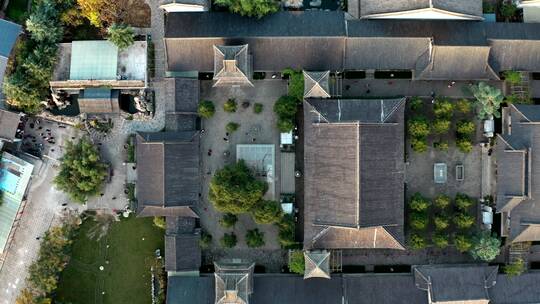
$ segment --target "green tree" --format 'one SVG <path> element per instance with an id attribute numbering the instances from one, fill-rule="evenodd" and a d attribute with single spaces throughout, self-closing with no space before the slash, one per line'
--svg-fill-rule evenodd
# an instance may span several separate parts
<path id="1" fill-rule="evenodd" d="M 220 225 L 225 228 L 233 228 L 237 222 L 238 220 L 237 216 L 234 214 L 229 213 L 225 213 L 219 221 Z"/>
<path id="2" fill-rule="evenodd" d="M 460 229 L 466 229 L 471 227 L 475 223 L 475 219 L 473 216 L 463 213 L 459 213 L 455 215 L 453 219 L 456 226 Z"/>
<path id="3" fill-rule="evenodd" d="M 28 74 L 31 75 L 31 79 L 33 79 L 38 82 L 48 82 L 53 72 L 57 57 L 57 49 L 56 45 L 50 44 L 40 44 L 35 47 L 28 55 L 22 64 Z"/>
<path id="4" fill-rule="evenodd" d="M 434 113 L 437 118 L 442 118 L 449 119 L 452 117 L 454 109 L 454 104 L 449 101 L 445 99 L 441 99 L 443 100 L 436 100 L 435 104 L 434 105 Z"/>
<path id="5" fill-rule="evenodd" d="M 433 130 L 435 134 L 443 134 L 448 133 L 449 129 L 450 131 L 451 124 L 450 120 L 444 119 L 436 119 L 433 123 Z"/>
<path id="6" fill-rule="evenodd" d="M 108 33 L 107 39 L 114 44 L 121 50 L 128 48 L 129 46 L 133 45 L 134 41 L 135 34 L 133 28 L 125 24 L 121 24 L 113 23 L 107 30 L 107 35 Z"/>
<path id="7" fill-rule="evenodd" d="M 166 229 L 166 222 L 165 217 L 160 216 L 156 216 L 153 218 L 153 222 L 154 226 L 155 226 L 162 229 Z"/>
<path id="8" fill-rule="evenodd" d="M 434 220 L 435 228 L 438 230 L 443 230 L 447 229 L 450 225 L 450 222 L 449 217 L 443 214 L 440 214 L 436 216 L 435 215 Z"/>
<path id="9" fill-rule="evenodd" d="M 305 263 L 304 254 L 302 251 L 296 250 L 295 251 L 291 251 L 290 254 L 288 264 L 288 268 L 290 272 L 298 274 L 303 275 L 305 271 Z"/>
<path id="10" fill-rule="evenodd" d="M 424 138 L 412 138 L 411 141 L 411 147 L 413 151 L 419 153 L 423 153 L 427 151 L 428 149 L 427 140 Z"/>
<path id="11" fill-rule="evenodd" d="M 457 208 L 461 210 L 466 210 L 470 208 L 475 202 L 474 200 L 467 195 L 462 193 L 457 193 L 455 197 L 455 203 Z"/>
<path id="12" fill-rule="evenodd" d="M 498 118 L 500 118 L 499 110 L 504 98 L 502 91 L 498 89 L 490 86 L 483 82 L 481 82 L 477 85 L 470 85 L 470 89 L 473 95 L 476 99 L 476 106 L 478 114 L 478 118 L 482 120 L 490 117 L 491 116 Z"/>
<path id="13" fill-rule="evenodd" d="M 410 235 L 409 240 L 409 244 L 413 250 L 420 250 L 425 248 L 427 247 L 427 243 L 424 237 L 419 234 L 414 233 Z"/>
<path id="14" fill-rule="evenodd" d="M 464 153 L 470 153 L 473 149 L 473 144 L 470 139 L 465 138 L 461 138 L 456 141 L 456 145 L 459 150 Z"/>
<path id="15" fill-rule="evenodd" d="M 295 70 L 288 68 L 282 71 L 282 75 L 289 77 L 288 86 L 288 95 L 296 98 L 296 102 L 302 102 L 304 95 L 304 76 L 302 71 Z"/>
<path id="16" fill-rule="evenodd" d="M 412 111 L 418 111 L 422 109 L 424 103 L 422 99 L 419 97 L 412 97 L 409 101 L 409 106 Z"/>
<path id="17" fill-rule="evenodd" d="M 98 151 L 88 138 L 83 138 L 78 143 L 68 142 L 66 146 L 65 152 L 61 160 L 60 170 L 57 176 L 55 177 L 54 182 L 58 189 L 67 193 L 73 201 L 82 203 L 86 202 L 89 197 L 99 194 L 100 191 L 107 175 L 107 166 L 102 162 Z"/>
<path id="18" fill-rule="evenodd" d="M 507 264 L 503 269 L 505 274 L 509 276 L 510 277 L 521 275 L 526 269 L 524 260 L 520 258 L 517 259 L 511 263 Z"/>
<path id="19" fill-rule="evenodd" d="M 521 73 L 517 71 L 505 71 L 503 74 L 504 77 L 507 82 L 512 85 L 516 85 L 521 83 Z"/>
<path id="20" fill-rule="evenodd" d="M 278 240 L 282 248 L 289 249 L 293 247 L 297 244 L 295 240 L 295 223 L 294 219 L 291 215 L 287 214 L 283 216 L 281 221 L 275 224 L 278 226 Z"/>
<path id="21" fill-rule="evenodd" d="M 255 114 L 259 114 L 262 113 L 262 112 L 264 108 L 263 104 L 259 103 L 255 103 L 253 109 Z"/>
<path id="22" fill-rule="evenodd" d="M 267 184 L 255 178 L 243 160 L 238 161 L 240 162 L 226 166 L 222 169 L 217 171 L 210 182 L 209 191 L 209 198 L 219 212 L 223 212 L 237 214 L 245 213 L 252 209 L 262 198 L 267 189 Z"/>
<path id="23" fill-rule="evenodd" d="M 456 107 L 458 111 L 464 114 L 467 114 L 471 112 L 471 103 L 469 100 L 465 99 L 461 99 L 456 102 Z"/>
<path id="24" fill-rule="evenodd" d="M 32 76 L 28 74 L 26 70 L 22 68 L 17 68 L 14 73 L 6 77 L 6 79 L 3 85 L 4 91 L 7 101 L 7 103 L 16 108 L 27 113 L 37 113 L 41 109 L 40 102 L 45 99 L 43 92 L 43 89 L 38 87 L 30 81 L 33 80 Z"/>
<path id="25" fill-rule="evenodd" d="M 39 42 L 51 43 L 52 44 L 60 40 L 63 34 L 63 30 L 59 23 L 59 13 L 52 1 L 38 1 L 37 6 L 26 21 L 26 28 L 33 40 Z"/>
<path id="26" fill-rule="evenodd" d="M 278 99 L 274 105 L 274 111 L 278 117 L 278 129 L 282 132 L 287 132 L 291 131 L 294 127 L 295 116 L 297 111 L 297 101 L 295 97 L 289 96 L 283 96 Z"/>
<path id="27" fill-rule="evenodd" d="M 207 119 L 212 117 L 215 113 L 215 107 L 213 102 L 208 100 L 204 100 L 200 102 L 198 106 L 198 113 L 200 117 L 205 118 Z"/>
<path id="28" fill-rule="evenodd" d="M 472 247 L 473 244 L 471 238 L 468 236 L 463 234 L 459 234 L 454 237 L 454 244 L 457 250 L 462 253 L 469 251 Z"/>
<path id="29" fill-rule="evenodd" d="M 234 98 L 230 98 L 224 103 L 223 108 L 225 112 L 232 113 L 236 112 L 237 108 L 237 103 L 235 99 Z"/>
<path id="30" fill-rule="evenodd" d="M 236 246 L 237 244 L 237 238 L 233 231 L 230 233 L 225 233 L 221 239 L 220 242 L 221 246 L 225 248 L 232 248 Z"/>
<path id="31" fill-rule="evenodd" d="M 434 245 L 438 248 L 443 249 L 447 247 L 448 247 L 449 243 L 448 236 L 444 234 L 440 233 L 437 233 L 433 235 L 432 240 Z"/>
<path id="32" fill-rule="evenodd" d="M 234 122 L 230 122 L 228 123 L 227 123 L 226 127 L 226 131 L 229 133 L 233 133 L 238 130 L 238 129 L 240 126 L 240 124 Z"/>
<path id="33" fill-rule="evenodd" d="M 212 235 L 207 232 L 204 230 L 202 230 L 201 233 L 201 237 L 199 242 L 199 246 L 204 249 L 209 247 L 211 245 L 212 241 Z"/>
<path id="34" fill-rule="evenodd" d="M 443 194 L 439 194 L 434 200 L 434 206 L 442 210 L 447 209 L 451 202 L 451 198 L 448 196 Z"/>
<path id="35" fill-rule="evenodd" d="M 411 210 L 417 211 L 419 212 L 427 210 L 430 207 L 431 203 L 428 199 L 424 197 L 418 192 L 415 192 L 411 197 L 409 202 L 409 206 Z"/>
<path id="36" fill-rule="evenodd" d="M 252 216 L 255 222 L 259 224 L 271 224 L 279 222 L 283 217 L 283 212 L 279 203 L 275 201 L 267 200 L 262 200 L 257 202 L 254 207 L 251 211 Z"/>
<path id="37" fill-rule="evenodd" d="M 501 4 L 500 9 L 500 13 L 505 19 L 507 21 L 516 15 L 518 8 L 513 2 L 505 2 Z"/>
<path id="38" fill-rule="evenodd" d="M 468 136 L 474 134 L 476 127 L 474 123 L 475 122 L 470 121 L 462 120 L 457 123 L 457 129 L 456 129 L 458 134 Z"/>
<path id="39" fill-rule="evenodd" d="M 410 214 L 410 227 L 416 230 L 423 230 L 427 228 L 429 221 L 427 214 L 423 212 L 422 213 L 418 212 L 414 212 Z"/>
<path id="40" fill-rule="evenodd" d="M 246 233 L 246 243 L 248 247 L 252 248 L 256 248 L 264 246 L 265 243 L 264 238 L 264 233 L 258 230 L 260 229 L 256 228 L 252 230 L 248 230 Z"/>
<path id="41" fill-rule="evenodd" d="M 228 8 L 230 12 L 239 14 L 243 16 L 261 18 L 266 15 L 277 12 L 279 8 L 279 2 L 272 0 L 215 0 L 214 3 L 220 6 Z"/>
<path id="42" fill-rule="evenodd" d="M 473 245 L 470 251 L 471 256 L 475 259 L 487 262 L 494 260 L 500 253 L 501 240 L 494 236 L 492 236 L 488 231 L 476 235 L 473 240 Z"/>
<path id="43" fill-rule="evenodd" d="M 423 138 L 427 137 L 430 133 L 430 129 L 429 124 L 426 118 L 421 116 L 419 116 L 412 118 L 408 123 L 408 131 L 410 136 L 416 138 Z"/>

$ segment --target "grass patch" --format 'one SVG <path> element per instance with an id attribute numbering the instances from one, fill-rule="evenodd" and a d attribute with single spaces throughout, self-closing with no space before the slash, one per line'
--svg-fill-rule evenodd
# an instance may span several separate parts
<path id="1" fill-rule="evenodd" d="M 28 0 L 10 0 L 6 10 L 6 17 L 20 24 L 23 24 L 27 16 Z"/>
<path id="2" fill-rule="evenodd" d="M 163 253 L 164 231 L 154 226 L 151 218 L 138 218 L 132 216 L 127 219 L 112 223 L 106 235 L 98 241 L 90 238 L 89 234 L 99 225 L 90 218 L 84 221 L 77 236 L 74 240 L 72 256 L 69 264 L 62 274 L 57 291 L 56 301 L 66 303 L 92 304 L 97 303 L 121 303 L 142 304 L 151 302 L 151 280 L 150 267 L 154 261 L 154 251 L 159 248 Z M 98 270 L 100 266 L 106 267 L 103 271 Z"/>

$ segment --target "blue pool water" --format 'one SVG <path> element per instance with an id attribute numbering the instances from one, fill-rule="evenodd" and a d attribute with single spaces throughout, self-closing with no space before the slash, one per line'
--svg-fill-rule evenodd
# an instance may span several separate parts
<path id="1" fill-rule="evenodd" d="M 13 193 L 16 191 L 19 178 L 15 175 L 11 173 L 4 169 L 0 170 L 0 190 L 11 193 Z"/>

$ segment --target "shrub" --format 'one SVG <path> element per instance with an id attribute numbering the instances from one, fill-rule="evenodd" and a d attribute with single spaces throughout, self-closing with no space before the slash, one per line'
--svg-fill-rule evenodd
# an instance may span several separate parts
<path id="1" fill-rule="evenodd" d="M 428 217 L 426 213 L 414 212 L 410 214 L 410 227 L 416 230 L 423 230 L 427 228 L 429 222 Z"/>
<path id="2" fill-rule="evenodd" d="M 503 101 L 504 97 L 501 90 L 497 88 L 490 86 L 483 82 L 481 82 L 477 85 L 470 85 L 469 88 L 471 92 L 476 99 L 475 107 L 477 108 L 478 118 L 482 120 L 490 117 L 491 116 L 498 118 L 500 117 L 500 111 L 499 113 L 500 106 Z"/>
<path id="3" fill-rule="evenodd" d="M 427 243 L 424 237 L 419 234 L 414 233 L 410 235 L 409 240 L 409 244 L 413 250 L 420 250 L 425 248 L 427 247 Z"/>
<path id="4" fill-rule="evenodd" d="M 461 138 L 456 141 L 456 145 L 459 150 L 464 153 L 469 153 L 472 151 L 473 147 L 473 143 L 469 139 L 465 138 Z"/>
<path id="5" fill-rule="evenodd" d="M 303 72 L 294 70 L 290 68 L 288 68 L 284 70 L 283 69 L 282 74 L 289 77 L 288 86 L 288 95 L 294 97 L 296 100 L 296 102 L 302 102 L 304 95 L 304 79 Z"/>
<path id="6" fill-rule="evenodd" d="M 508 3 L 509 2 L 504 2 L 500 7 L 500 14 L 506 19 L 513 18 L 511 17 L 515 16 L 518 10 L 517 6 L 512 2 Z"/>
<path id="7" fill-rule="evenodd" d="M 159 216 L 155 216 L 153 219 L 153 224 L 157 227 L 163 229 L 167 228 L 166 227 L 166 222 L 165 217 Z"/>
<path id="8" fill-rule="evenodd" d="M 530 96 L 526 96 L 522 97 L 516 94 L 513 94 L 505 96 L 505 102 L 508 104 L 529 104 L 533 103 L 532 98 L 531 100 Z"/>
<path id="9" fill-rule="evenodd" d="M 449 147 L 449 143 L 446 141 L 439 141 L 434 143 L 434 148 L 435 148 L 441 151 L 448 151 Z"/>
<path id="10" fill-rule="evenodd" d="M 449 244 L 448 236 L 441 233 L 437 233 L 433 235 L 432 240 L 434 245 L 438 248 L 442 249 L 446 248 Z"/>
<path id="11" fill-rule="evenodd" d="M 257 228 L 252 230 L 248 230 L 246 234 L 246 243 L 248 247 L 253 248 L 257 248 L 265 245 L 264 237 L 264 233 L 259 231 Z"/>
<path id="12" fill-rule="evenodd" d="M 237 108 L 237 103 L 235 99 L 234 98 L 230 98 L 224 103 L 223 107 L 224 111 L 230 113 L 236 112 Z"/>
<path id="13" fill-rule="evenodd" d="M 512 85 L 516 85 L 521 83 L 521 73 L 517 71 L 505 71 L 503 74 L 504 77 L 507 82 Z"/>
<path id="14" fill-rule="evenodd" d="M 439 209 L 447 209 L 451 202 L 451 198 L 448 196 L 443 194 L 439 194 L 434 200 L 434 205 Z"/>
<path id="15" fill-rule="evenodd" d="M 474 203 L 474 200 L 469 197 L 468 195 L 460 193 L 457 193 L 455 199 L 455 203 L 458 209 L 462 210 L 466 210 L 470 208 Z"/>
<path id="16" fill-rule="evenodd" d="M 470 101 L 466 99 L 461 99 L 456 102 L 456 107 L 458 111 L 464 114 L 467 114 L 471 112 L 471 110 L 472 106 Z"/>
<path id="17" fill-rule="evenodd" d="M 423 100 L 419 97 L 412 97 L 409 101 L 409 106 L 412 111 L 417 111 L 422 109 L 423 104 Z"/>
<path id="18" fill-rule="evenodd" d="M 462 253 L 469 251 L 473 244 L 471 238 L 466 235 L 460 234 L 459 234 L 454 237 L 454 244 L 457 250 Z"/>
<path id="19" fill-rule="evenodd" d="M 473 245 L 470 250 L 471 256 L 475 259 L 487 262 L 494 260 L 500 253 L 501 240 L 494 236 L 492 236 L 488 231 L 476 235 L 473 240 Z"/>
<path id="20" fill-rule="evenodd" d="M 282 132 L 287 132 L 291 131 L 294 127 L 295 116 L 297 111 L 297 101 L 295 97 L 289 96 L 282 96 L 275 102 L 274 107 L 274 111 L 278 117 L 278 129 Z"/>
<path id="21" fill-rule="evenodd" d="M 238 128 L 241 126 L 237 123 L 233 122 L 229 122 L 226 126 L 226 131 L 229 133 L 233 133 L 238 130 Z"/>
<path id="22" fill-rule="evenodd" d="M 212 241 L 212 237 L 209 233 L 204 230 L 202 230 L 201 233 L 201 237 L 199 242 L 199 246 L 204 249 L 209 247 L 210 246 Z"/>
<path id="23" fill-rule="evenodd" d="M 425 138 L 412 138 L 411 141 L 411 147 L 414 152 L 421 153 L 425 152 L 428 150 L 428 146 L 427 141 Z"/>
<path id="24" fill-rule="evenodd" d="M 450 222 L 448 216 L 441 214 L 434 217 L 434 223 L 437 230 L 444 230 L 448 228 L 450 224 Z"/>
<path id="25" fill-rule="evenodd" d="M 225 213 L 219 221 L 219 223 L 222 227 L 227 228 L 233 228 L 237 222 L 238 220 L 237 216 L 234 214 L 229 213 Z"/>
<path id="26" fill-rule="evenodd" d="M 206 100 L 204 100 L 200 102 L 198 106 L 198 113 L 200 117 L 205 118 L 207 119 L 212 117 L 215 113 L 215 107 L 212 101 Z"/>
<path id="27" fill-rule="evenodd" d="M 451 125 L 451 123 L 449 120 L 445 119 L 436 119 L 433 123 L 433 129 L 434 133 L 439 134 L 443 134 L 447 133 L 450 129 Z"/>
<path id="28" fill-rule="evenodd" d="M 295 273 L 302 275 L 304 274 L 305 270 L 305 263 L 304 254 L 302 251 L 294 250 L 296 251 L 291 251 L 290 254 L 288 264 L 288 268 L 290 272 Z"/>
<path id="29" fill-rule="evenodd" d="M 259 114 L 262 113 L 262 112 L 264 108 L 263 104 L 259 103 L 255 103 L 253 109 L 255 114 Z"/>
<path id="30" fill-rule="evenodd" d="M 437 100 L 434 105 L 434 113 L 437 118 L 444 118 L 449 119 L 452 117 L 454 109 L 454 105 L 449 101 L 444 99 L 442 100 Z"/>
<path id="31" fill-rule="evenodd" d="M 251 211 L 254 221 L 259 224 L 270 224 L 279 222 L 283 216 L 283 212 L 278 202 L 269 200 L 263 200 L 258 202 Z"/>
<path id="32" fill-rule="evenodd" d="M 216 172 L 212 178 L 209 188 L 209 199 L 217 210 L 223 212 L 237 214 L 245 213 L 252 209 L 262 198 L 267 189 L 267 183 L 256 179 L 243 160 L 234 164 L 228 165 Z"/>
<path id="33" fill-rule="evenodd" d="M 504 273 L 508 275 L 510 277 L 521 275 L 526 269 L 524 260 L 520 258 L 517 259 L 511 263 L 506 265 L 503 269 Z"/>
<path id="34" fill-rule="evenodd" d="M 457 127 L 456 130 L 458 134 L 462 135 L 466 135 L 466 136 L 474 134 L 476 127 L 474 123 L 475 122 L 463 120 L 457 123 Z"/>
<path id="35" fill-rule="evenodd" d="M 119 51 L 125 49 L 134 44 L 134 38 L 135 34 L 133 28 L 125 24 L 121 24 L 113 23 L 107 30 L 108 35 L 107 39 L 118 47 Z"/>
<path id="36" fill-rule="evenodd" d="M 466 229 L 471 227 L 475 223 L 475 219 L 473 216 L 463 213 L 459 213 L 455 215 L 453 219 L 456 226 L 460 229 Z"/>
<path id="37" fill-rule="evenodd" d="M 409 120 L 408 125 L 408 131 L 410 136 L 414 138 L 423 138 L 427 137 L 430 133 L 429 123 L 428 122 L 426 118 L 421 116 L 419 116 Z"/>
<path id="38" fill-rule="evenodd" d="M 236 246 L 237 244 L 237 238 L 233 231 L 230 233 L 225 233 L 221 239 L 220 242 L 221 246 L 225 248 L 232 248 Z"/>
<path id="39" fill-rule="evenodd" d="M 411 210 L 417 211 L 421 212 L 426 210 L 430 207 L 431 203 L 431 202 L 420 194 L 421 193 L 416 192 L 411 198 L 409 202 L 409 206 Z"/>
<path id="40" fill-rule="evenodd" d="M 280 222 L 276 223 L 278 227 L 278 240 L 282 248 L 287 249 L 296 246 L 295 235 L 295 223 L 294 218 L 288 214 L 283 216 Z"/>

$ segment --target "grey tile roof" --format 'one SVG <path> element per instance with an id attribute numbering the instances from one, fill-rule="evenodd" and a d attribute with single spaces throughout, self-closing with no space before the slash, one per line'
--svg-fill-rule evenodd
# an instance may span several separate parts
<path id="1" fill-rule="evenodd" d="M 200 82 L 198 79 L 182 78 L 174 78 L 166 80 L 173 84 L 174 90 L 174 109 L 167 112 L 178 112 L 197 113 L 197 108 L 199 100 L 200 92 Z"/>
<path id="2" fill-rule="evenodd" d="M 198 132 L 192 131 L 178 132 L 138 133 L 136 151 L 138 171 L 137 190 L 137 196 L 140 214 L 147 207 L 155 212 L 166 211 L 164 215 L 173 216 L 166 209 L 173 211 L 178 210 L 180 215 L 185 215 L 185 211 L 180 212 L 181 207 L 193 206 L 199 199 L 200 184 L 199 171 L 199 139 Z"/>
<path id="3" fill-rule="evenodd" d="M 0 18 L 0 41 L 3 41 L 0 45 L 0 57 L 8 58 L 15 43 L 18 37 L 22 31 L 22 27 L 19 25 L 9 21 Z"/>
<path id="4" fill-rule="evenodd" d="M 482 0 L 360 0 L 360 8 L 361 16 L 364 17 L 371 15 L 375 15 L 393 13 L 401 13 L 409 11 L 427 9 L 435 9 L 444 11 L 450 14 L 459 14 L 468 15 L 472 17 L 482 17 Z"/>
<path id="5" fill-rule="evenodd" d="M 426 59 L 427 65 L 418 65 L 415 77 L 419 79 L 432 80 L 443 80 L 447 79 L 460 80 L 499 80 L 498 76 L 492 69 L 488 62 L 491 47 L 485 46 L 433 46 L 431 54 L 427 53 L 425 55 L 431 57 L 431 60 Z"/>
<path id="6" fill-rule="evenodd" d="M 234 14 L 219 12 L 195 13 L 178 13 L 168 14 L 165 26 L 165 38 L 211 37 L 222 38 L 267 37 L 283 37 L 288 36 L 293 37 L 312 36 L 316 37 L 343 36 L 345 33 L 343 12 L 334 11 L 330 12 L 322 11 L 300 11 L 296 12 L 279 12 L 272 14 L 260 19 L 244 17 Z"/>
<path id="7" fill-rule="evenodd" d="M 514 277 L 509 277 L 505 275 L 497 275 L 497 285 L 493 288 L 489 289 L 490 296 L 494 304 L 521 304 L 540 303 L 540 289 L 537 287 L 540 286 L 540 273 L 537 271 L 533 271 Z"/>
<path id="8" fill-rule="evenodd" d="M 248 44 L 243 45 L 229 46 L 218 46 L 214 45 L 214 75 L 213 79 L 215 80 L 214 86 L 232 86 L 236 85 L 241 86 L 253 86 L 250 80 L 252 71 L 251 57 L 249 53 Z"/>
<path id="9" fill-rule="evenodd" d="M 18 113 L 12 112 L 5 110 L 0 109 L 0 140 L 10 141 L 14 140 L 16 135 L 17 129 L 21 119 L 21 115 Z"/>
<path id="10" fill-rule="evenodd" d="M 310 203 L 305 205 L 304 240 L 305 247 L 328 248 L 357 248 L 373 247 L 373 236 L 377 234 L 377 227 L 394 227 L 398 230 L 385 230 L 378 234 L 381 247 L 401 249 L 404 202 L 403 154 L 404 150 L 404 100 L 333 100 L 308 99 L 304 104 L 305 136 L 304 152 L 305 201 Z M 371 229 L 358 229 L 371 227 Z"/>
<path id="11" fill-rule="evenodd" d="M 167 234 L 165 237 L 165 270 L 177 272 L 186 271 L 198 271 L 201 265 L 201 251 L 199 245 L 200 237 L 200 233 L 193 233 L 189 234 Z"/>
<path id="12" fill-rule="evenodd" d="M 540 195 L 540 172 L 536 172 L 540 166 L 540 152 L 536 150 L 540 145 L 540 141 L 539 106 L 529 105 L 512 105 L 503 110 L 503 134 L 498 138 L 495 150 L 495 154 L 497 162 L 497 212 L 511 212 L 508 236 L 509 242 L 520 241 L 540 241 L 540 232 L 536 224 L 540 224 L 540 204 L 536 203 Z M 511 120 L 511 133 L 509 126 Z"/>
<path id="13" fill-rule="evenodd" d="M 413 272 L 415 279 L 415 285 L 422 290 L 429 290 L 429 295 L 432 303 L 449 303 L 456 302 L 463 303 L 467 301 L 474 303 L 489 303 L 489 297 L 488 290 L 494 286 L 497 278 L 498 266 L 455 265 L 432 265 L 428 266 L 419 266 L 414 268 Z"/>
<path id="14" fill-rule="evenodd" d="M 303 70 L 304 80 L 304 98 L 311 98 L 309 97 L 317 98 L 325 98 L 330 97 L 329 88 L 329 79 L 330 71 L 317 72 L 313 71 L 307 71 Z"/>
<path id="15" fill-rule="evenodd" d="M 331 252 L 326 250 L 322 251 L 317 250 L 315 251 L 304 251 L 304 258 L 305 264 L 304 279 L 317 278 L 323 278 L 330 279 L 330 260 Z"/>
<path id="16" fill-rule="evenodd" d="M 101 89 L 87 89 L 85 90 L 81 90 L 78 100 L 79 110 L 82 113 L 120 113 L 119 98 L 119 90 Z"/>

